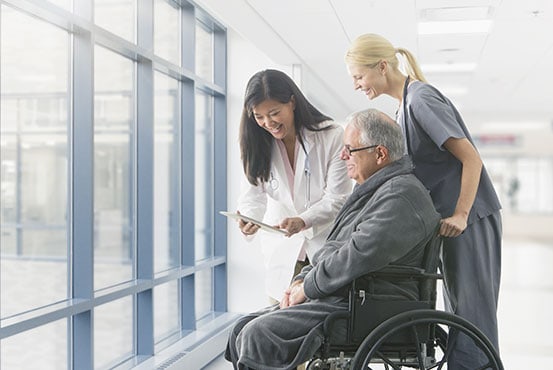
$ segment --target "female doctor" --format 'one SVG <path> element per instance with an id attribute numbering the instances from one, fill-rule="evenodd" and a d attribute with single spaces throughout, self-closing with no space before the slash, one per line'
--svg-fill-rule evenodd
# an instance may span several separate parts
<path id="1" fill-rule="evenodd" d="M 281 300 L 295 273 L 309 262 L 309 258 L 323 245 L 335 216 L 351 191 L 352 184 L 347 175 L 345 164 L 340 158 L 343 135 L 343 129 L 309 103 L 292 79 L 283 72 L 275 70 L 264 70 L 253 75 L 247 84 L 240 126 L 240 146 L 243 169 L 250 186 L 238 201 L 238 212 L 277 227 L 285 231 L 285 235 L 259 230 L 259 225 L 239 221 L 239 226 L 243 235 L 259 234 L 266 272 L 266 291 L 272 304 Z"/>

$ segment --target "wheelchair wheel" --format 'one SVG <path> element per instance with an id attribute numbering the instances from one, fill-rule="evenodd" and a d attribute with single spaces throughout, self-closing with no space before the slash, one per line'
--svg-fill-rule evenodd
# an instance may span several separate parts
<path id="1" fill-rule="evenodd" d="M 472 341 L 480 351 L 480 363 L 474 370 L 504 370 L 501 361 L 493 346 L 486 336 L 471 323 L 460 317 L 447 312 L 426 309 L 403 312 L 385 321 L 372 331 L 363 341 L 352 359 L 351 370 L 401 369 L 403 366 L 418 369 L 446 369 L 452 347 L 459 336 L 464 336 Z M 389 345 L 401 333 L 409 333 L 410 343 L 407 347 L 399 345 Z"/>

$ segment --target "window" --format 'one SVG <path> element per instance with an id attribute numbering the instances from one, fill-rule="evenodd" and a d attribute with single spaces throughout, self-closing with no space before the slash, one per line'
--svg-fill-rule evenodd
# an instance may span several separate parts
<path id="1" fill-rule="evenodd" d="M 20 9 L 18 1 L 0 0 L 1 141 L 0 274 L 0 368 L 80 369 L 85 368 L 127 368 L 147 359 L 182 338 L 192 349 L 196 346 L 198 328 L 226 326 L 226 220 L 215 218 L 216 212 L 226 207 L 226 139 L 225 62 L 226 31 L 192 2 L 164 0 L 150 2 L 96 0 L 91 10 L 88 0 L 61 0 L 38 2 Z M 81 21 L 90 20 L 93 12 L 96 24 Z"/>
<path id="2" fill-rule="evenodd" d="M 162 271 L 179 266 L 181 256 L 179 252 L 180 238 L 179 228 L 181 207 L 179 183 L 180 173 L 180 159 L 179 122 L 180 118 L 178 81 L 156 71 L 154 75 L 154 192 L 154 250 L 155 272 Z"/>
<path id="3" fill-rule="evenodd" d="M 553 214 L 553 195 L 550 190 L 553 186 L 553 158 L 545 157 L 524 157 L 508 158 L 491 156 L 485 159 L 485 163 L 501 201 L 503 207 L 511 212 L 531 214 Z"/>
<path id="4" fill-rule="evenodd" d="M 94 290 L 131 280 L 133 276 L 133 227 L 132 223 L 134 190 L 132 178 L 135 166 L 133 153 L 134 123 L 134 66 L 132 61 L 97 45 L 94 51 L 94 225 Z"/>
<path id="5" fill-rule="evenodd" d="M 2 5 L 0 9 L 1 59 L 1 141 L 1 247 L 1 291 L 0 309 L 2 318 L 67 299 L 68 250 L 67 245 L 68 221 L 68 166 L 69 36 L 63 30 Z"/>

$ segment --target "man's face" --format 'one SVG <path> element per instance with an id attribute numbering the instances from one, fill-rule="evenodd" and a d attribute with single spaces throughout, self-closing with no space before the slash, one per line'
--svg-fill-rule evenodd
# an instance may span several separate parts
<path id="1" fill-rule="evenodd" d="M 344 147 L 341 153 L 341 159 L 346 161 L 347 170 L 348 176 L 359 184 L 360 184 L 367 180 L 377 169 L 377 155 L 375 152 L 375 148 L 371 148 L 364 150 L 357 151 L 348 155 L 346 147 L 353 149 L 368 146 L 360 143 L 359 138 L 360 135 L 359 130 L 349 123 L 345 128 L 344 139 Z"/>

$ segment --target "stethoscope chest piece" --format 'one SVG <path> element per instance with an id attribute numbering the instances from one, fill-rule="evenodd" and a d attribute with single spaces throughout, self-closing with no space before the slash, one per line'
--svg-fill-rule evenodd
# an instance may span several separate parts
<path id="1" fill-rule="evenodd" d="M 274 176 L 273 172 L 271 172 L 270 175 L 269 185 L 273 191 L 277 190 L 279 186 L 279 182 L 278 181 Z"/>

